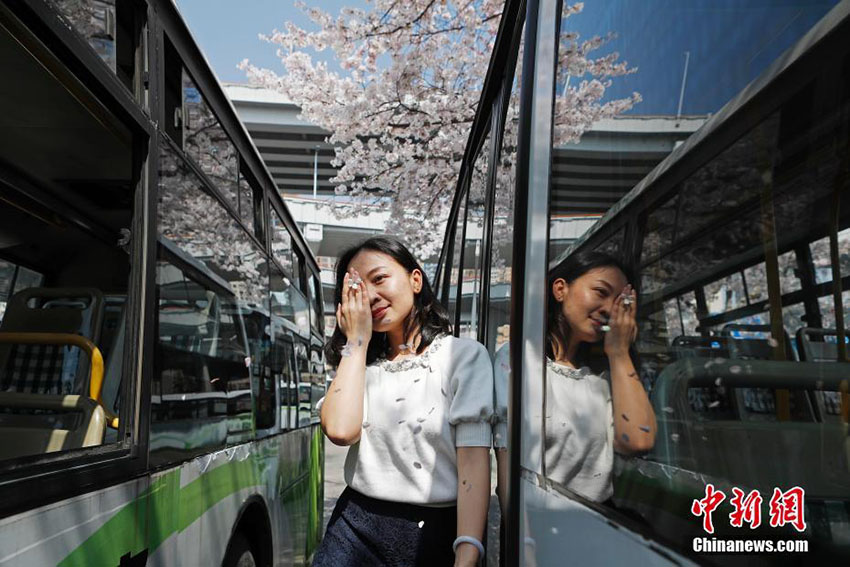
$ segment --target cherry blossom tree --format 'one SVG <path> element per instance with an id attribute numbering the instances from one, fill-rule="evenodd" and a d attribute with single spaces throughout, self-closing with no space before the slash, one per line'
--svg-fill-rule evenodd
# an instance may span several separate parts
<path id="1" fill-rule="evenodd" d="M 407 0 L 372 0 L 366 9 L 344 8 L 336 18 L 318 8 L 300 7 L 307 12 L 318 29 L 310 32 L 291 23 L 263 38 L 278 46 L 285 73 L 257 67 L 245 60 L 241 65 L 253 83 L 277 90 L 301 107 L 303 118 L 332 132 L 327 141 L 335 146 L 336 193 L 350 198 L 329 203 L 339 217 L 362 215 L 365 205 L 385 202 L 392 214 L 386 231 L 402 235 L 421 257 L 427 257 L 440 247 L 464 149 L 477 106 L 504 4 L 503 0 Z M 609 39 L 596 37 L 582 42 L 576 33 L 561 33 L 558 65 L 560 81 L 556 103 L 555 143 L 575 142 L 594 121 L 621 113 L 640 100 L 637 94 L 625 99 L 602 102 L 612 78 L 633 72 L 615 53 L 593 58 L 591 54 Z M 306 50 L 332 50 L 343 71 L 332 72 L 324 62 L 314 62 Z M 517 91 L 510 101 L 506 139 L 515 133 L 519 102 Z M 515 148 L 505 144 L 500 171 L 509 176 Z M 582 3 L 563 6 L 563 29 L 567 29 L 568 18 L 582 10 Z"/>

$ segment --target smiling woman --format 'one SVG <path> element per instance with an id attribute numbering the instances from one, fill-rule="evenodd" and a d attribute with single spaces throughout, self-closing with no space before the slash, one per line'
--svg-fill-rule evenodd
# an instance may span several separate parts
<path id="1" fill-rule="evenodd" d="M 350 446 L 345 465 L 346 488 L 338 502 L 313 565 L 447 565 L 473 565 L 483 554 L 483 535 L 489 497 L 489 472 L 490 420 L 493 415 L 491 362 L 485 348 L 474 340 L 451 337 L 446 311 L 437 303 L 425 274 L 411 253 L 397 240 L 377 236 L 345 252 L 338 263 L 336 296 L 338 326 L 327 347 L 328 359 L 339 367 L 321 407 L 321 424 L 330 441 Z"/>

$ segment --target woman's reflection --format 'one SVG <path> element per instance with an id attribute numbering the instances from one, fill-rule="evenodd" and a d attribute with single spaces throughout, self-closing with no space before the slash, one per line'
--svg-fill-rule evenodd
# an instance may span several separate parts
<path id="1" fill-rule="evenodd" d="M 647 395 L 640 381 L 629 352 L 630 347 L 636 336 L 636 294 L 621 263 L 613 257 L 602 253 L 591 252 L 572 255 L 550 273 L 547 323 L 546 366 L 547 370 L 545 456 L 548 477 L 591 500 L 602 502 L 612 497 L 613 450 L 624 455 L 645 452 L 653 448 L 656 432 L 656 419 Z M 605 358 L 597 367 L 590 359 L 591 345 L 602 341 Z"/>

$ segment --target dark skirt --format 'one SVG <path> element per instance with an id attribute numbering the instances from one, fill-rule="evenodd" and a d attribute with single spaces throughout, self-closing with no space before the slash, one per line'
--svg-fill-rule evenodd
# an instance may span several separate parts
<path id="1" fill-rule="evenodd" d="M 347 486 L 341 495 L 330 518 L 326 532 L 312 562 L 313 567 L 375 567 L 450 566 L 455 562 L 452 544 L 456 536 L 457 506 L 439 508 L 378 500 L 364 495 Z"/>

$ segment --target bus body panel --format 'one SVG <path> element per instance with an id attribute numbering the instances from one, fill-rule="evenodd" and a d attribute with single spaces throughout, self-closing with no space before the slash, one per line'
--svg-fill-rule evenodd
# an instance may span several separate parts
<path id="1" fill-rule="evenodd" d="M 524 555 L 526 559 L 533 557 L 537 567 L 564 565 L 565 544 L 568 540 L 570 562 L 579 565 L 594 565 L 693 566 L 698 565 L 686 558 L 656 544 L 623 526 L 614 523 L 600 513 L 548 486 L 541 486 L 528 474 L 524 474 L 520 481 L 526 516 L 523 523 L 524 539 Z"/>
<path id="2" fill-rule="evenodd" d="M 321 447 L 321 434 L 318 428 L 306 428 L 200 456 L 179 466 L 3 519 L 0 523 L 0 565 L 30 566 L 57 565 L 118 565 L 124 558 L 138 558 L 144 565 L 219 565 L 224 558 L 230 534 L 234 533 L 241 511 L 250 500 L 259 498 L 271 515 L 268 519 L 272 532 L 272 555 L 275 565 L 301 565 L 314 546 L 320 525 L 322 504 L 315 486 L 322 481 L 321 474 L 309 474 L 318 470 L 317 452 Z M 308 548 L 308 535 L 313 538 Z"/>

